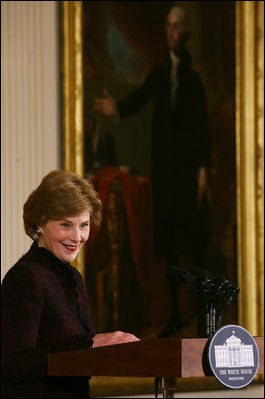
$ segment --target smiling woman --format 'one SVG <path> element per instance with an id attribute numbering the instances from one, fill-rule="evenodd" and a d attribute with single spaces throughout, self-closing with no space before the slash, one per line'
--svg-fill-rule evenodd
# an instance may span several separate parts
<path id="1" fill-rule="evenodd" d="M 89 397 L 89 377 L 70 377 L 60 378 L 47 377 L 46 370 L 47 355 L 51 353 L 133 341 L 139 339 L 128 333 L 115 332 L 107 334 L 95 334 L 95 330 L 91 317 L 85 289 L 81 275 L 70 263 L 74 261 L 79 251 L 89 237 L 90 223 L 99 224 L 101 219 L 101 203 L 92 185 L 86 180 L 71 172 L 55 170 L 44 177 L 39 185 L 29 196 L 24 206 L 24 226 L 26 234 L 35 241 L 29 250 L 7 273 L 2 284 L 2 382 L 1 386 L 3 397 Z"/>
<path id="2" fill-rule="evenodd" d="M 40 235 L 39 242 L 38 240 L 39 247 L 44 247 L 51 251 L 56 256 L 64 262 L 70 262 L 74 261 L 78 253 L 78 252 L 87 240 L 89 236 L 90 228 L 90 216 L 89 212 L 84 212 L 76 216 L 68 217 L 62 220 L 56 221 L 52 220 L 47 222 L 47 224 L 39 227 Z"/>

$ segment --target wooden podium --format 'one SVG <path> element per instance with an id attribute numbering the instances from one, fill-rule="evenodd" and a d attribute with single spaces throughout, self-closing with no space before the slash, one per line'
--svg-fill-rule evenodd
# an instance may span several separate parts
<path id="1" fill-rule="evenodd" d="M 171 377 L 178 378 L 201 377 L 213 376 L 208 365 L 207 349 L 209 340 L 207 338 L 201 339 L 178 339 L 164 338 L 145 341 L 140 341 L 129 343 L 86 349 L 50 354 L 48 356 L 48 376 L 92 376 L 149 377 Z M 259 350 L 260 362 L 257 374 L 264 374 L 264 337 L 254 337 Z"/>

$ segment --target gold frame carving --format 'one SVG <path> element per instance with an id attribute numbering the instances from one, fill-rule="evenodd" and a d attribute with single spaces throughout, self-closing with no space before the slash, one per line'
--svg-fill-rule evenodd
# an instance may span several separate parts
<path id="1" fill-rule="evenodd" d="M 263 281 L 264 269 L 264 231 L 263 212 L 264 189 L 263 178 L 264 144 L 263 138 L 264 124 L 263 106 L 264 64 L 263 58 L 264 30 L 263 12 L 264 2 L 260 1 L 236 1 L 236 104 L 236 152 L 237 174 L 237 224 L 238 284 L 241 290 L 238 300 L 239 310 L 239 318 L 238 323 L 254 335 L 264 335 L 264 285 Z M 62 1 L 62 119 L 63 123 L 62 146 L 63 168 L 71 170 L 83 176 L 83 101 L 82 6 L 82 1 Z M 83 255 L 77 260 L 77 266 L 84 278 L 84 259 Z"/>
<path id="2" fill-rule="evenodd" d="M 72 171 L 82 176 L 84 175 L 83 143 L 84 141 L 83 104 L 83 54 L 82 50 L 83 46 L 82 33 L 83 20 L 82 15 L 82 1 L 61 1 L 61 34 L 62 52 L 61 56 L 62 90 L 62 165 L 63 169 Z M 83 248 L 78 255 L 73 265 L 79 270 L 83 277 L 85 277 L 84 256 Z"/>
<path id="3" fill-rule="evenodd" d="M 236 11 L 236 140 L 237 184 L 237 238 L 238 246 L 237 250 L 238 258 L 238 284 L 241 289 L 239 297 L 239 324 L 255 335 L 264 335 L 264 260 L 263 256 L 264 248 L 264 210 L 263 206 L 264 194 L 263 173 L 264 151 L 264 142 L 263 138 L 264 128 L 264 116 L 263 112 L 264 62 L 263 54 L 264 38 L 264 2 L 258 1 L 235 1 Z"/>

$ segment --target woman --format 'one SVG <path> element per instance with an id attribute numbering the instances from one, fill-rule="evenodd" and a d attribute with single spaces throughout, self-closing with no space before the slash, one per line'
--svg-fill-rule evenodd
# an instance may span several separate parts
<path id="1" fill-rule="evenodd" d="M 120 332 L 104 334 L 96 334 L 91 318 L 89 307 L 81 275 L 70 263 L 75 259 L 79 251 L 89 237 L 91 223 L 99 224 L 101 219 L 101 203 L 91 185 L 85 180 L 73 173 L 65 171 L 53 171 L 44 177 L 40 184 L 30 195 L 24 205 L 23 219 L 25 232 L 34 242 L 29 250 L 7 273 L 2 284 L 2 397 L 89 397 L 89 377 L 48 377 L 46 373 L 47 353 L 73 350 L 133 341 L 139 340 L 134 335 Z"/>

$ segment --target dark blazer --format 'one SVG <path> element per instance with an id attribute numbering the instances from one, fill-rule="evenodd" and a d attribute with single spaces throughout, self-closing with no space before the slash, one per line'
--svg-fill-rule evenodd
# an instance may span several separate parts
<path id="1" fill-rule="evenodd" d="M 171 61 L 169 57 L 166 63 L 154 67 L 140 87 L 118 102 L 119 117 L 123 118 L 135 113 L 149 101 L 153 100 L 152 134 L 151 138 L 152 142 L 151 158 L 152 162 L 152 181 L 154 210 L 155 238 L 157 255 L 167 256 L 176 249 L 181 253 L 188 253 L 195 249 L 199 244 L 195 242 L 203 231 L 198 231 L 201 222 L 197 194 L 198 171 L 199 167 L 210 167 L 211 145 L 210 128 L 208 119 L 205 93 L 202 82 L 199 76 L 191 67 L 191 60 L 188 52 L 184 51 L 179 56 L 180 62 L 177 72 L 178 85 L 176 90 L 174 106 L 171 102 L 171 86 L 170 79 Z"/>
<path id="2" fill-rule="evenodd" d="M 75 268 L 59 259 L 46 249 L 38 247 L 37 243 L 33 243 L 29 251 L 8 271 L 3 280 L 2 287 L 2 397 L 89 397 L 88 377 L 46 377 L 46 362 L 48 353 L 72 350 L 91 347 L 93 343 L 92 338 L 95 332 L 91 319 L 89 307 L 81 275 Z"/>

